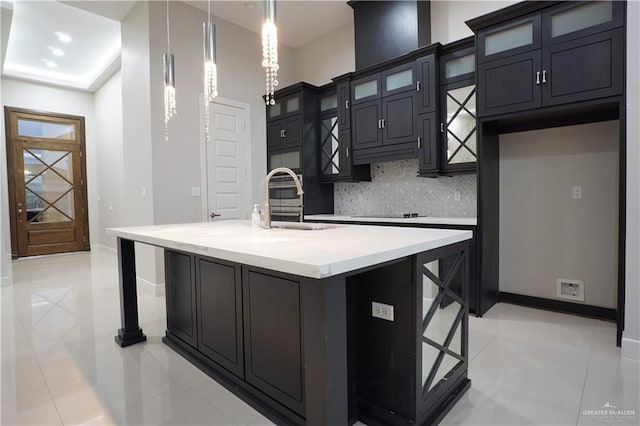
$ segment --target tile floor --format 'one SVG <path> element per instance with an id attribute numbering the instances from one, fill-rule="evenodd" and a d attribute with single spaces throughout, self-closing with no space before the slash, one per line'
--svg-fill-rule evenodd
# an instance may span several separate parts
<path id="1" fill-rule="evenodd" d="M 165 323 L 164 298 L 139 293 L 141 326 L 149 338 L 148 342 L 123 349 L 115 345 L 113 337 L 120 324 L 116 256 L 108 250 L 53 256 L 13 261 L 11 279 L 1 287 L 1 425 L 125 425 L 270 425 L 266 418 L 227 391 L 160 342 Z M 638 425 L 640 421 L 639 363 L 621 359 L 615 344 L 615 326 L 611 323 L 499 303 L 482 319 L 470 318 L 470 376 L 473 386 L 443 421 L 448 425 L 584 425 L 619 424 Z M 621 414 L 607 415 L 598 413 L 605 404 L 616 406 Z"/>

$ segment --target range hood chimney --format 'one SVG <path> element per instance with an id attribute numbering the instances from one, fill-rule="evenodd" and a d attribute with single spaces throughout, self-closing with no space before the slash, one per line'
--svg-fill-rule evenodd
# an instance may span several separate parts
<path id="1" fill-rule="evenodd" d="M 354 11 L 355 49 L 356 71 L 410 52 L 431 43 L 430 12 L 430 2 L 426 0 L 419 0 L 407 1 L 402 0 L 398 1 L 347 1 Z"/>

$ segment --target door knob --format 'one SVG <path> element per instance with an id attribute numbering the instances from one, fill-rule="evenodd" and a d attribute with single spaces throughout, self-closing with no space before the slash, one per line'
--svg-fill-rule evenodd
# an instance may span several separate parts
<path id="1" fill-rule="evenodd" d="M 210 213 L 210 218 L 215 219 L 215 217 L 220 217 L 221 215 L 219 214 L 215 214 L 217 213 L 214 212 Z"/>

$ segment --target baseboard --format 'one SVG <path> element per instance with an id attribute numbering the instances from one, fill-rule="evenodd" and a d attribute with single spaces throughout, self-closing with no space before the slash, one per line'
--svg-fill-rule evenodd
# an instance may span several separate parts
<path id="1" fill-rule="evenodd" d="M 574 303 L 530 296 L 504 292 L 498 292 L 498 302 L 508 303 L 531 307 L 539 308 L 553 311 L 572 314 L 611 321 L 616 321 L 616 310 L 614 309 Z"/>
<path id="2" fill-rule="evenodd" d="M 165 296 L 165 283 L 154 283 L 143 278 L 137 275 L 137 279 L 138 289 L 141 291 L 154 296 Z"/>
<path id="3" fill-rule="evenodd" d="M 624 358 L 636 361 L 640 361 L 640 341 L 623 337 L 621 347 L 621 356 Z"/>
<path id="4" fill-rule="evenodd" d="M 93 250 L 102 250 L 107 251 L 116 255 L 117 251 L 115 248 L 107 246 L 103 244 L 94 244 L 96 245 L 92 245 L 91 248 Z"/>

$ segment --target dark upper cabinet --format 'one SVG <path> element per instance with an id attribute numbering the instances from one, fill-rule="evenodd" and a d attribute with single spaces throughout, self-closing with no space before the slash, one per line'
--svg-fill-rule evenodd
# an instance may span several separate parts
<path id="1" fill-rule="evenodd" d="M 366 102 L 354 104 L 352 108 L 352 129 L 353 139 L 352 144 L 354 150 L 360 149 L 377 147 L 382 145 L 381 104 L 381 100 L 374 100 Z"/>
<path id="2" fill-rule="evenodd" d="M 286 118 L 268 122 L 267 127 L 268 127 L 267 142 L 269 150 L 301 146 L 302 142 L 302 116 L 299 114 Z"/>
<path id="3" fill-rule="evenodd" d="M 195 268 L 193 256 L 175 251 L 169 250 L 165 250 L 165 292 L 167 319 L 167 331 L 174 335 L 195 348 L 197 344 L 196 295 L 195 286 Z"/>
<path id="4" fill-rule="evenodd" d="M 477 123 L 476 105 L 475 54 L 474 37 L 469 37 L 442 47 L 439 64 L 440 68 L 440 84 L 439 125 L 437 130 L 440 136 L 439 167 L 441 174 L 448 175 L 470 173 L 475 172 L 477 163 L 477 133 L 476 129 Z"/>
<path id="5" fill-rule="evenodd" d="M 622 27 L 624 23 L 624 2 L 610 1 L 570 2 L 546 8 L 534 14 L 506 22 L 502 22 L 478 31 L 478 116 L 483 117 L 614 96 L 622 94 L 624 82 L 624 35 Z"/>
<path id="6" fill-rule="evenodd" d="M 302 108 L 303 96 L 302 90 L 298 92 L 280 97 L 276 97 L 274 105 L 267 106 L 267 119 L 268 121 L 280 119 L 289 116 L 300 113 Z"/>
<path id="7" fill-rule="evenodd" d="M 236 264 L 200 258 L 196 258 L 197 265 L 196 280 L 198 339 L 197 347 L 199 351 L 237 376 L 243 378 L 244 372 L 242 297 L 241 267 Z"/>
<path id="8" fill-rule="evenodd" d="M 436 112 L 425 114 L 418 117 L 418 152 L 419 176 L 428 177 L 437 177 L 439 170 L 439 158 L 440 146 L 438 138 L 438 118 Z"/>
<path id="9" fill-rule="evenodd" d="M 350 106 L 349 81 L 336 84 L 329 84 L 320 88 L 319 101 L 319 111 L 318 124 L 319 134 L 318 138 L 319 142 L 320 177 L 321 182 L 352 181 L 370 180 L 370 165 L 353 166 L 351 151 Z"/>
<path id="10" fill-rule="evenodd" d="M 437 57 L 434 53 L 416 59 L 417 85 L 417 113 L 422 114 L 436 111 L 437 107 L 437 89 L 439 85 L 438 80 L 438 74 Z"/>
<path id="11" fill-rule="evenodd" d="M 379 72 L 356 78 L 351 83 L 351 114 L 352 146 L 354 151 L 354 164 L 367 164 L 375 162 L 417 157 L 417 94 L 418 85 L 416 60 L 383 67 Z"/>

